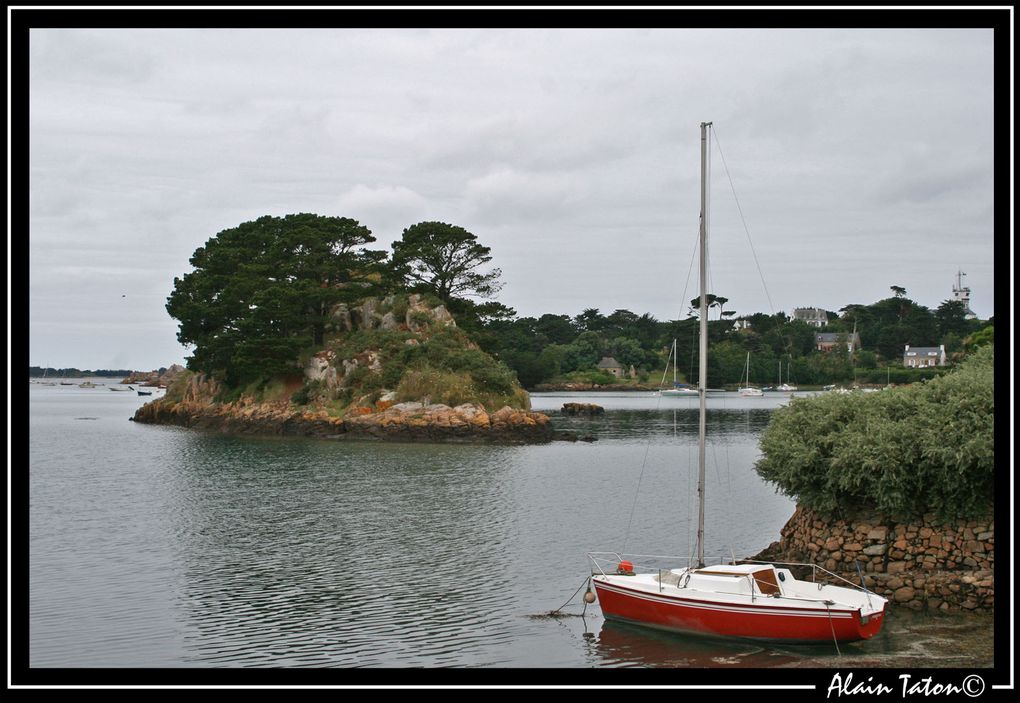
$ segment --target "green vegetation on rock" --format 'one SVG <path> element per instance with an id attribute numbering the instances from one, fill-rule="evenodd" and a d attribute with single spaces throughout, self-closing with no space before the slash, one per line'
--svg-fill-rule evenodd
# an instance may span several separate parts
<path id="1" fill-rule="evenodd" d="M 291 398 L 296 405 L 319 405 L 339 415 L 353 406 L 369 407 L 384 399 L 391 403 L 415 401 L 451 405 L 478 403 L 493 411 L 505 406 L 527 410 L 530 405 L 527 393 L 521 388 L 513 371 L 480 349 L 435 300 L 417 296 L 392 295 L 381 301 L 370 299 L 363 302 L 368 314 L 349 331 L 339 330 L 328 335 L 324 346 L 315 352 L 320 367 Z M 402 322 L 388 313 L 403 311 Z M 390 319 L 386 326 L 377 326 L 382 318 Z"/>
<path id="2" fill-rule="evenodd" d="M 933 512 L 944 520 L 984 514 L 993 500 L 994 456 L 994 346 L 982 346 L 951 372 L 923 383 L 872 393 L 828 394 L 795 400 L 775 411 L 760 441 L 763 456 L 756 465 L 757 473 L 800 504 L 826 514 L 862 509 L 873 510 L 903 520 Z"/>

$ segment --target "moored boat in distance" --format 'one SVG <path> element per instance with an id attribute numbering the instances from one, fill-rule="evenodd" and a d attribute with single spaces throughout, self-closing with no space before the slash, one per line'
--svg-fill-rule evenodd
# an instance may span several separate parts
<path id="1" fill-rule="evenodd" d="M 746 385 L 738 387 L 738 394 L 744 397 L 762 397 L 764 394 L 762 389 L 750 385 L 749 378 L 749 362 L 750 352 L 748 352 L 745 367 L 745 373 L 741 380 L 746 382 Z"/>
<path id="2" fill-rule="evenodd" d="M 664 389 L 659 392 L 661 396 L 686 396 L 697 397 L 698 391 L 696 388 L 687 384 L 679 384 L 671 389 Z"/>
<path id="3" fill-rule="evenodd" d="M 660 390 L 658 394 L 665 397 L 676 396 L 698 396 L 698 389 L 690 384 L 681 382 L 677 380 L 676 354 L 677 348 L 677 340 L 674 338 L 670 353 L 667 359 L 667 363 L 660 386 L 665 380 L 665 376 L 668 370 L 670 360 L 672 359 L 673 363 L 673 387 Z"/>

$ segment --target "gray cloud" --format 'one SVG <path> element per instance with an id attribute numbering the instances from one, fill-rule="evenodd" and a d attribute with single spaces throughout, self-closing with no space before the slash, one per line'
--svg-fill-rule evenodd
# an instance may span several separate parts
<path id="1" fill-rule="evenodd" d="M 194 249 L 221 230 L 262 215 L 306 212 L 355 217 L 386 246 L 414 221 L 438 219 L 465 226 L 490 247 L 506 283 L 500 299 L 524 315 L 624 308 L 669 319 L 680 311 L 697 228 L 699 121 L 714 120 L 712 239 L 713 283 L 740 314 L 814 304 L 829 309 L 886 298 L 893 283 L 930 308 L 949 297 L 958 267 L 966 272 L 976 312 L 992 316 L 992 32 L 979 30 L 308 30 L 32 30 L 30 40 L 30 351 L 32 363 L 99 367 L 116 358 L 141 369 L 184 359 L 164 300 Z M 746 224 L 767 286 L 767 296 L 747 243 Z M 72 345 L 60 330 L 75 330 Z"/>

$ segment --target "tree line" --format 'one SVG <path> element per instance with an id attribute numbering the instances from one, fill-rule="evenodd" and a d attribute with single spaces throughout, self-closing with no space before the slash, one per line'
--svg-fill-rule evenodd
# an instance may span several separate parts
<path id="1" fill-rule="evenodd" d="M 756 385 L 771 385 L 789 381 L 810 386 L 853 381 L 856 375 L 873 369 L 884 381 L 901 382 L 915 379 L 902 365 L 904 346 L 946 346 L 948 356 L 959 358 L 968 346 L 979 346 L 984 340 L 977 333 L 987 328 L 990 335 L 991 321 L 966 320 L 966 308 L 960 301 L 945 300 L 934 312 L 904 297 L 897 296 L 868 305 L 848 305 L 838 313 L 828 312 L 829 324 L 821 329 L 785 315 L 757 313 L 741 318 L 741 327 L 726 319 L 707 321 L 710 347 L 707 387 L 719 387 L 739 383 L 749 362 L 748 378 Z M 698 384 L 698 323 L 696 298 L 690 316 L 683 320 L 659 321 L 649 314 L 619 309 L 605 316 L 597 309 L 586 309 L 576 316 L 545 314 L 540 317 L 508 318 L 487 321 L 481 337 L 481 344 L 516 371 L 525 388 L 556 379 L 607 383 L 613 381 L 595 368 L 601 357 L 611 357 L 646 382 L 662 382 L 665 370 L 668 382 L 673 378 L 666 362 L 675 339 L 677 352 L 668 365 L 677 364 L 678 378 Z M 847 340 L 856 332 L 863 347 L 851 353 L 843 343 L 826 352 L 817 350 L 816 333 L 834 333 Z"/>
<path id="2" fill-rule="evenodd" d="M 697 298 L 687 319 L 663 321 L 620 308 L 607 315 L 592 307 L 574 315 L 548 313 L 538 317 L 518 317 L 516 311 L 495 299 L 502 287 L 500 268 L 491 267 L 492 253 L 463 227 L 436 221 L 419 222 L 406 228 L 388 250 L 373 248 L 377 241 L 369 229 L 354 219 L 303 213 L 281 217 L 265 216 L 220 232 L 195 251 L 190 260 L 193 270 L 176 279 L 165 309 L 179 322 L 178 341 L 194 349 L 187 367 L 213 374 L 232 386 L 295 371 L 296 358 L 323 345 L 330 312 L 338 303 L 355 304 L 366 297 L 413 291 L 431 296 L 445 305 L 474 342 L 513 371 L 525 388 L 558 379 L 609 380 L 595 368 L 602 356 L 612 357 L 646 381 L 658 381 L 675 339 L 678 376 L 697 383 Z M 854 356 L 841 349 L 823 354 L 815 349 L 815 328 L 782 313 L 746 315 L 742 329 L 735 329 L 725 296 L 709 294 L 707 303 L 719 309 L 718 319 L 707 322 L 711 347 L 707 385 L 715 387 L 738 382 L 750 352 L 750 380 L 763 386 L 781 378 L 805 385 L 851 380 L 856 369 L 899 365 L 904 346 L 946 346 L 949 353 L 964 351 L 966 341 L 991 323 L 965 319 L 963 303 L 945 300 L 934 312 L 908 299 L 903 288 L 893 285 L 894 296 L 870 305 L 848 305 L 830 316 L 827 332 L 859 333 L 864 348 Z"/>

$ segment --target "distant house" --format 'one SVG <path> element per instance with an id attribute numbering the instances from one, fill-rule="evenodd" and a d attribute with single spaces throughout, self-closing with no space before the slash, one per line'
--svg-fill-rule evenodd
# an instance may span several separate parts
<path id="1" fill-rule="evenodd" d="M 739 318 L 734 320 L 732 329 L 737 330 L 749 329 L 752 326 L 750 321 L 744 318 Z"/>
<path id="2" fill-rule="evenodd" d="M 944 345 L 937 347 L 912 347 L 906 344 L 903 359 L 903 363 L 904 367 L 913 368 L 944 366 L 948 363 Z"/>
<path id="3" fill-rule="evenodd" d="M 793 319 L 804 322 L 812 326 L 819 327 L 823 327 L 827 325 L 828 321 L 828 317 L 825 310 L 817 308 L 797 308 L 793 310 Z"/>
<path id="4" fill-rule="evenodd" d="M 621 378 L 624 374 L 624 369 L 613 357 L 603 357 L 596 367 L 600 370 L 607 371 L 617 378 Z"/>
<path id="5" fill-rule="evenodd" d="M 832 351 L 836 347 L 841 344 L 846 344 L 848 353 L 852 353 L 861 348 L 861 343 L 859 335 L 855 332 L 849 333 L 815 333 L 815 345 L 818 350 L 824 352 Z"/>

